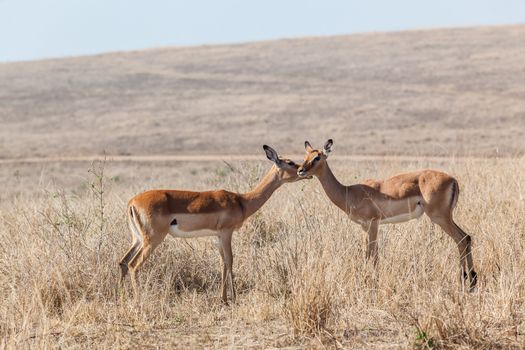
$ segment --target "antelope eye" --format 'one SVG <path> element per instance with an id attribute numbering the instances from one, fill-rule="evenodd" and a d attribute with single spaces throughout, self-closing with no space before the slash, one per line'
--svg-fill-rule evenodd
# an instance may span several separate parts
<path id="1" fill-rule="evenodd" d="M 287 162 L 287 164 L 293 166 L 296 164 L 292 161 Z"/>
<path id="2" fill-rule="evenodd" d="M 319 161 L 321 158 L 321 156 L 319 155 L 313 159 L 315 160 L 313 161 Z"/>

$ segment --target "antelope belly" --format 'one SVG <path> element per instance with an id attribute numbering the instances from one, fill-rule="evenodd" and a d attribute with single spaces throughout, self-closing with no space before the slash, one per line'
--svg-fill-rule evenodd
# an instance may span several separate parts
<path id="1" fill-rule="evenodd" d="M 423 213 L 423 207 L 419 204 L 418 203 L 413 211 L 405 213 L 395 216 L 385 218 L 380 221 L 380 224 L 392 224 L 405 222 L 410 220 L 419 218 Z"/>
<path id="2" fill-rule="evenodd" d="M 199 237 L 216 236 L 218 232 L 211 230 L 203 230 L 187 231 L 183 231 L 178 228 L 178 225 L 170 225 L 169 234 L 174 237 L 179 238 L 194 238 Z"/>

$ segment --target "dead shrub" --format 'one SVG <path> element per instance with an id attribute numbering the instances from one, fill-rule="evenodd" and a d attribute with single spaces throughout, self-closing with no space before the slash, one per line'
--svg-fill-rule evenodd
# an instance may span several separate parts
<path id="1" fill-rule="evenodd" d="M 331 282 L 327 277 L 327 267 L 320 261 L 321 265 L 316 269 L 302 268 L 297 275 L 292 278 L 291 287 L 291 292 L 285 304 L 285 311 L 287 319 L 293 330 L 295 336 L 300 335 L 314 335 L 321 334 L 327 327 L 329 321 L 334 312 L 334 291 L 332 287 Z"/>

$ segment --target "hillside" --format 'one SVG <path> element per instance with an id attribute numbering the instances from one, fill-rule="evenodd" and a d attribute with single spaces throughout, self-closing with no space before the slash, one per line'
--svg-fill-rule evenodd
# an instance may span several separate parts
<path id="1" fill-rule="evenodd" d="M 305 138 L 318 143 L 329 137 L 335 138 L 338 154 L 475 155 L 523 155 L 525 143 L 525 26 L 512 26 L 430 30 L 282 40 L 234 45 L 170 48 L 41 61 L 0 64 L 0 158 L 71 155 L 115 154 L 258 154 L 260 145 L 266 142 L 289 152 L 299 153 Z"/>

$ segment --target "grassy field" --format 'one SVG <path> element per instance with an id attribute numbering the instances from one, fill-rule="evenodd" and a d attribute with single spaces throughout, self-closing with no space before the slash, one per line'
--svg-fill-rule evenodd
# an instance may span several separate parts
<path id="1" fill-rule="evenodd" d="M 307 180 L 281 187 L 263 209 L 253 217 L 234 236 L 235 268 L 239 298 L 237 305 L 225 306 L 220 303 L 220 257 L 211 239 L 176 240 L 168 237 L 144 267 L 139 295 L 133 295 L 129 283 L 124 290 L 117 289 L 118 271 L 117 262 L 128 246 L 130 238 L 124 215 L 126 200 L 146 188 L 168 187 L 203 189 L 220 187 L 241 191 L 251 188 L 270 166 L 270 162 L 257 162 L 161 164 L 106 163 L 102 185 L 99 181 L 100 163 L 95 164 L 95 174 L 88 172 L 89 164 L 56 164 L 35 170 L 33 165 L 19 166 L 16 174 L 4 170 L 1 180 L 6 185 L 0 209 L 0 255 L 2 270 L 0 281 L 0 328 L 2 345 L 9 347 L 210 347 L 255 348 L 354 347 L 358 348 L 409 347 L 520 348 L 525 340 L 525 279 L 523 275 L 525 239 L 525 206 L 523 186 L 525 182 L 525 160 L 521 158 L 440 162 L 358 161 L 332 161 L 335 173 L 346 183 L 354 183 L 358 179 L 388 175 L 404 170 L 433 167 L 448 171 L 456 175 L 462 187 L 456 214 L 457 222 L 474 238 L 474 262 L 479 274 L 479 292 L 472 294 L 462 293 L 457 281 L 457 250 L 451 239 L 427 219 L 404 224 L 383 226 L 380 235 L 380 263 L 376 270 L 365 261 L 365 234 L 327 199 L 317 180 Z M 78 179 L 69 184 L 61 182 L 64 177 Z"/>
<path id="2" fill-rule="evenodd" d="M 209 47 L 163 49 L 46 61 L 0 64 L 0 348 L 361 348 L 520 349 L 525 343 L 525 137 L 525 50 L 522 44 L 525 26 L 367 34 Z M 285 185 L 233 236 L 238 303 L 226 307 L 220 301 L 220 257 L 211 237 L 177 241 L 169 236 L 142 268 L 139 292 L 133 294 L 130 283 L 118 289 L 118 261 L 129 246 L 130 237 L 125 214 L 127 200 L 143 190 L 157 188 L 204 190 L 220 188 L 243 192 L 253 187 L 271 166 L 260 146 L 266 142 L 285 154 L 301 154 L 305 138 L 318 145 L 330 136 L 335 138 L 335 150 L 329 161 L 336 176 L 346 184 L 427 167 L 448 171 L 459 180 L 460 193 L 455 220 L 473 239 L 473 256 L 480 283 L 477 293 L 464 293 L 458 283 L 458 252 L 453 240 L 427 219 L 380 227 L 379 262 L 377 269 L 365 260 L 365 234 L 328 200 L 316 178 Z M 86 161 L 105 152 L 109 155 L 104 163 Z"/>

